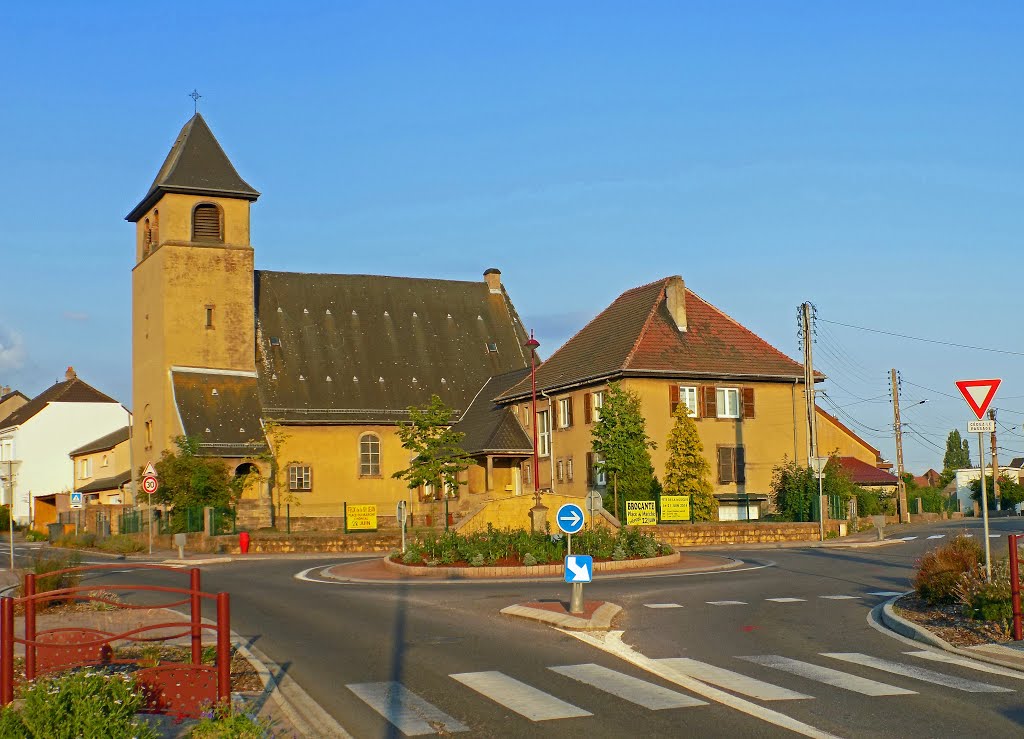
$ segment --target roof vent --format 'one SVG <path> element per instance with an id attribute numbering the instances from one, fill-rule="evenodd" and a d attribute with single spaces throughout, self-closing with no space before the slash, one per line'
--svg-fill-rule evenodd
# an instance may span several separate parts
<path id="1" fill-rule="evenodd" d="M 418 382 L 417 378 L 415 377 L 412 378 L 412 383 L 417 384 Z"/>
<path id="2" fill-rule="evenodd" d="M 328 375 L 325 379 L 326 382 L 332 382 L 332 378 Z"/>
<path id="3" fill-rule="evenodd" d="M 272 380 L 277 380 L 277 376 L 275 372 L 271 377 Z"/>
<path id="4" fill-rule="evenodd" d="M 304 375 L 300 374 L 299 376 L 299 380 L 302 381 L 306 380 L 305 379 Z"/>
<path id="5" fill-rule="evenodd" d="M 478 320 L 483 320 L 482 316 L 480 315 L 477 316 Z"/>
<path id="6" fill-rule="evenodd" d="M 281 341 L 279 337 L 273 336 L 270 339 L 270 344 L 272 347 L 275 346 L 281 346 Z"/>
<path id="7" fill-rule="evenodd" d="M 384 378 L 381 376 L 378 381 L 380 383 L 384 383 Z"/>
<path id="8" fill-rule="evenodd" d="M 245 429 L 242 427 L 239 428 L 239 433 L 245 433 Z"/>
<path id="9" fill-rule="evenodd" d="M 208 427 L 206 428 L 205 429 L 205 433 L 211 433 L 211 429 Z"/>
<path id="10" fill-rule="evenodd" d="M 303 311 L 304 314 L 308 314 L 309 313 L 308 309 L 304 308 Z"/>
<path id="11" fill-rule="evenodd" d="M 447 384 L 447 380 L 446 379 L 442 377 L 441 379 L 441 383 L 443 384 Z"/>
<path id="12" fill-rule="evenodd" d="M 215 388 L 213 388 L 211 393 L 214 397 L 215 396 L 219 395 L 218 390 Z"/>
<path id="13" fill-rule="evenodd" d="M 413 318 L 417 318 L 418 316 L 416 312 L 414 311 L 413 310 L 412 316 Z"/>
<path id="14" fill-rule="evenodd" d="M 357 312 L 354 308 L 351 313 L 352 316 L 357 316 Z"/>
<path id="15" fill-rule="evenodd" d="M 359 382 L 359 380 L 357 376 L 353 376 L 353 382 Z"/>
<path id="16" fill-rule="evenodd" d="M 278 314 L 279 313 L 283 313 L 283 311 L 282 307 L 279 306 L 277 309 Z"/>
<path id="17" fill-rule="evenodd" d="M 325 310 L 326 315 L 332 315 L 331 311 L 329 308 Z"/>
<path id="18" fill-rule="evenodd" d="M 447 317 L 449 320 L 452 319 L 452 315 L 449 313 L 448 312 Z"/>
<path id="19" fill-rule="evenodd" d="M 389 313 L 386 309 L 384 312 L 384 316 L 387 317 L 389 317 Z"/>

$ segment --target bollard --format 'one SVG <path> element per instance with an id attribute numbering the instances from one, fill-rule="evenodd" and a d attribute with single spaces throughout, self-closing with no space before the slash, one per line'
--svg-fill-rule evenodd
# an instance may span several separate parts
<path id="1" fill-rule="evenodd" d="M 202 661 L 201 599 L 199 594 L 201 590 L 200 573 L 199 568 L 191 568 L 190 573 L 190 587 L 191 591 L 190 598 L 191 642 L 191 659 L 193 665 L 200 665 Z"/>
<path id="2" fill-rule="evenodd" d="M 14 607 L 13 598 L 4 597 L 0 599 L 0 706 L 6 706 L 13 701 L 13 685 L 14 667 L 13 663 L 14 641 Z"/>
<path id="3" fill-rule="evenodd" d="M 583 583 L 572 583 L 570 606 L 569 610 L 570 614 L 578 615 L 584 613 L 583 588 Z"/>
<path id="4" fill-rule="evenodd" d="M 1020 589 L 1018 541 L 1021 535 L 1008 535 L 1011 590 L 1011 597 L 1013 620 L 1013 637 L 1015 641 L 1024 640 L 1024 635 L 1022 627 L 1021 598 Z"/>
<path id="5" fill-rule="evenodd" d="M 36 638 L 36 603 L 33 597 L 36 592 L 36 576 L 33 572 L 25 575 L 25 615 L 25 668 L 27 680 L 33 680 L 36 675 L 36 647 L 34 643 Z"/>
<path id="6" fill-rule="evenodd" d="M 230 669 L 231 656 L 230 645 L 230 598 L 229 593 L 217 593 L 216 599 L 217 615 L 217 679 L 218 699 L 226 708 L 230 709 L 231 688 Z"/>

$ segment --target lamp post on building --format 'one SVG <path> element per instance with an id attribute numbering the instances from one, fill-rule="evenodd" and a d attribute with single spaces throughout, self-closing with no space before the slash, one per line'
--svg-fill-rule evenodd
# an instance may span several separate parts
<path id="1" fill-rule="evenodd" d="M 523 345 L 530 351 L 531 365 L 531 381 L 532 431 L 533 442 L 532 479 L 534 490 L 534 506 L 531 510 L 531 523 L 533 531 L 543 531 L 546 520 L 547 508 L 542 505 L 539 484 L 538 420 L 537 413 L 537 396 L 536 377 L 537 359 L 536 352 L 540 345 L 534 336 L 531 329 L 530 339 Z"/>

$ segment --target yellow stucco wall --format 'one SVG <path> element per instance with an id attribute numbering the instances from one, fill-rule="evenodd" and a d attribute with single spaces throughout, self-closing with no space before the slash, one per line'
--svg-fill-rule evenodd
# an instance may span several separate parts
<path id="1" fill-rule="evenodd" d="M 249 244 L 249 202 L 241 200 L 166 194 L 136 226 L 136 253 L 138 261 L 132 273 L 133 309 L 133 409 L 135 413 L 135 458 L 137 466 L 159 459 L 162 450 L 170 447 L 172 438 L 182 433 L 173 399 L 169 368 L 173 365 L 249 371 L 255 371 L 254 297 L 253 292 L 253 252 Z M 197 244 L 190 242 L 192 207 L 200 202 L 214 202 L 223 209 L 225 244 Z M 144 253 L 144 218 L 154 218 L 156 210 L 160 212 L 158 240 L 148 255 Z M 213 307 L 213 328 L 206 326 L 206 306 Z M 146 423 L 152 421 L 152 442 L 147 444 Z"/>
<path id="2" fill-rule="evenodd" d="M 529 512 L 535 503 L 533 494 L 494 499 L 486 503 L 486 507 L 475 515 L 460 523 L 458 527 L 459 532 L 465 534 L 486 530 L 489 524 L 496 529 L 531 529 L 531 521 Z M 547 519 L 553 532 L 559 531 L 554 518 L 560 505 L 571 502 L 584 507 L 584 502 L 580 497 L 561 494 L 544 494 L 542 502 L 548 508 Z M 605 526 L 606 524 L 602 518 L 599 525 Z"/>
<path id="3" fill-rule="evenodd" d="M 864 443 L 859 443 L 833 421 L 829 416 L 819 412 L 817 416 L 817 423 L 818 445 L 821 456 L 831 456 L 835 451 L 840 450 L 838 456 L 851 456 L 874 466 L 878 460 L 878 455 L 876 451 Z"/>

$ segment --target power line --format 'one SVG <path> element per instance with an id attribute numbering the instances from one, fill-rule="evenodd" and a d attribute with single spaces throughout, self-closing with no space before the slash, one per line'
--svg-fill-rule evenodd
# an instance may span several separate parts
<path id="1" fill-rule="evenodd" d="M 1018 352 L 1009 350 L 961 344 L 939 340 L 920 337 L 878 329 L 860 326 L 824 319 L 819 317 L 817 320 L 822 322 L 854 329 L 928 343 L 949 346 L 957 348 L 991 352 L 1016 356 L 1024 356 L 1024 352 Z"/>

